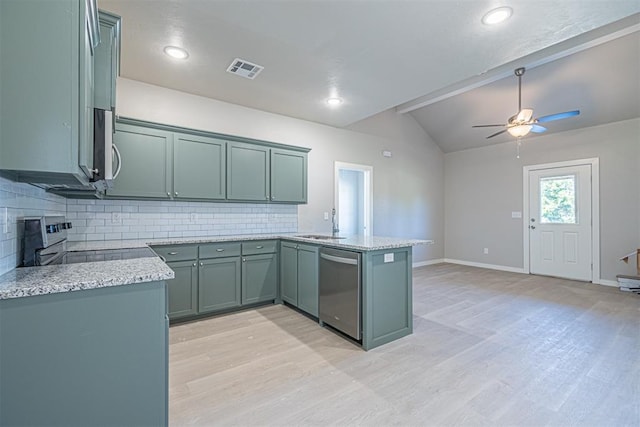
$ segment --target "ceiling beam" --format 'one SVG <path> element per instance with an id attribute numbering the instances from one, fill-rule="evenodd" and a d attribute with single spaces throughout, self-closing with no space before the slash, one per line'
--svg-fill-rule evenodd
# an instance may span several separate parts
<path id="1" fill-rule="evenodd" d="M 504 78 L 512 76 L 515 68 L 523 67 L 531 69 L 576 53 L 628 35 L 632 33 L 640 31 L 640 12 L 606 25 L 589 31 L 518 59 L 507 63 L 462 81 L 422 96 L 408 102 L 396 106 L 396 112 L 402 114 L 410 112 L 497 81 Z"/>

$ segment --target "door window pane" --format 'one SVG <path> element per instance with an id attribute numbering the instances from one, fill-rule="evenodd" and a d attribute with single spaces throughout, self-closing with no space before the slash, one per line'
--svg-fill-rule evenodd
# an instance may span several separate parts
<path id="1" fill-rule="evenodd" d="M 540 179 L 540 223 L 563 224 L 577 224 L 576 205 L 576 179 L 575 175 L 549 177 Z"/>

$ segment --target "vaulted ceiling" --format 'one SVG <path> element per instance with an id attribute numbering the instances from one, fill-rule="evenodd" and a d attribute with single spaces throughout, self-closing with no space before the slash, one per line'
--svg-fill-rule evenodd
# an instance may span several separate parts
<path id="1" fill-rule="evenodd" d="M 507 135 L 485 140 L 490 131 L 470 128 L 474 124 L 503 122 L 517 111 L 517 81 L 512 69 L 523 65 L 529 68 L 523 78 L 523 106 L 533 106 L 536 116 L 580 108 L 581 116 L 548 124 L 549 132 L 639 117 L 640 7 L 639 0 L 520 0 L 497 2 L 493 0 L 354 1 L 272 0 L 98 0 L 99 7 L 123 17 L 121 76 L 169 88 L 284 115 L 342 127 L 392 108 L 413 116 L 445 152 L 506 141 Z M 235 57 L 264 66 L 264 70 L 252 81 L 225 72 Z M 508 4 L 513 10 L 512 18 L 493 27 L 481 24 L 481 17 L 492 8 Z M 189 53 L 188 60 L 175 60 L 162 53 L 166 45 L 183 46 Z M 345 101 L 338 107 L 328 107 L 325 99 L 336 96 Z"/>

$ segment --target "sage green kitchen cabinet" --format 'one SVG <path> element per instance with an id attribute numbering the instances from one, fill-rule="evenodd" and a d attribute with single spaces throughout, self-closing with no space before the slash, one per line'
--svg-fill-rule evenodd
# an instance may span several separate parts
<path id="1" fill-rule="evenodd" d="M 271 241 L 259 241 L 243 242 L 242 247 L 242 304 L 250 304 L 278 299 L 277 298 L 278 280 L 278 266 L 277 243 L 276 239 Z"/>
<path id="2" fill-rule="evenodd" d="M 270 172 L 270 148 L 262 146 L 236 142 L 230 142 L 227 146 L 227 199 L 234 200 L 257 201 L 266 201 L 270 200 L 269 180 Z"/>
<path id="3" fill-rule="evenodd" d="M 297 307 L 298 303 L 298 288 L 297 283 L 298 258 L 297 243 L 282 241 L 280 248 L 280 291 L 282 300 Z"/>
<path id="4" fill-rule="evenodd" d="M 412 247 L 407 247 L 364 252 L 362 259 L 362 346 L 366 350 L 379 346 L 411 334 L 413 329 L 412 294 Z"/>
<path id="5" fill-rule="evenodd" d="M 241 262 L 240 257 L 227 257 L 225 258 L 219 258 L 200 260 L 199 265 L 199 297 L 198 312 L 202 314 L 241 306 Z"/>
<path id="6" fill-rule="evenodd" d="M 154 198 L 167 199 L 171 197 L 172 168 L 171 159 L 171 149 L 173 141 L 173 133 L 152 128 L 125 124 L 117 124 L 114 136 L 114 143 L 119 151 L 121 158 L 119 173 L 114 181 L 113 187 L 107 191 L 107 196 L 117 196 L 141 198 Z"/>
<path id="7" fill-rule="evenodd" d="M 98 108 L 110 111 L 115 111 L 116 103 L 116 80 L 119 74 L 120 58 L 121 17 L 108 12 L 100 10 L 98 14 L 100 30 L 100 44 L 95 48 L 94 60 L 95 64 L 94 71 L 94 100 L 95 108 Z"/>
<path id="8" fill-rule="evenodd" d="M 271 165 L 270 169 L 271 173 L 270 183 L 271 199 L 272 202 L 307 203 L 307 153 L 290 150 L 272 148 L 270 155 Z"/>
<path id="9" fill-rule="evenodd" d="M 90 25 L 90 21 L 98 22 L 95 1 L 75 0 L 32 0 L 28 1 L 0 1 L 0 108 L 2 119 L 0 130 L 0 170 L 3 176 L 22 182 L 72 185 L 87 184 L 91 175 L 93 131 L 93 43 L 98 40 L 97 27 Z"/>
<path id="10" fill-rule="evenodd" d="M 175 272 L 175 279 L 167 280 L 168 294 L 168 313 L 170 321 L 197 314 L 198 310 L 198 274 L 197 259 L 189 261 L 167 262 L 167 265 Z"/>
<path id="11" fill-rule="evenodd" d="M 187 199 L 224 199 L 226 194 L 225 154 L 226 148 L 226 141 L 194 135 L 175 133 L 173 147 L 173 197 Z"/>
<path id="12" fill-rule="evenodd" d="M 165 282 L 158 281 L 0 300 L 0 426 L 168 426 L 168 327 Z"/>
<path id="13" fill-rule="evenodd" d="M 314 316 L 318 316 L 318 262 L 319 246 L 300 244 L 292 242 L 282 241 L 280 250 L 281 258 L 281 278 L 280 282 L 281 296 L 282 300 Z"/>

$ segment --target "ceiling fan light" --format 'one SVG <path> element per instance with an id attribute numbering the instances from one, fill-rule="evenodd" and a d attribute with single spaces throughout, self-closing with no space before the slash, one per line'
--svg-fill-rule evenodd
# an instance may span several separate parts
<path id="1" fill-rule="evenodd" d="M 524 125 L 519 125 L 511 127 L 510 126 L 507 130 L 509 134 L 517 138 L 519 138 L 525 136 L 530 132 L 532 128 L 532 124 L 522 124 Z"/>
<path id="2" fill-rule="evenodd" d="M 513 11 L 510 7 L 500 7 L 492 10 L 486 13 L 482 18 L 482 23 L 486 25 L 494 25 L 502 22 L 509 18 L 512 15 Z"/>

